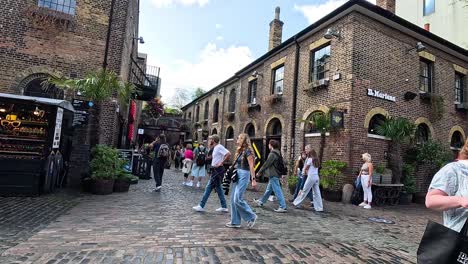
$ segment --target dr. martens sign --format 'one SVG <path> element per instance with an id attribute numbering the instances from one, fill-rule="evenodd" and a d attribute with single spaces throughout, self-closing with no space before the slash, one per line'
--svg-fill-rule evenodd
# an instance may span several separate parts
<path id="1" fill-rule="evenodd" d="M 367 95 L 371 97 L 374 97 L 389 101 L 394 102 L 396 102 L 396 97 L 394 96 L 389 95 L 373 89 L 367 89 Z"/>

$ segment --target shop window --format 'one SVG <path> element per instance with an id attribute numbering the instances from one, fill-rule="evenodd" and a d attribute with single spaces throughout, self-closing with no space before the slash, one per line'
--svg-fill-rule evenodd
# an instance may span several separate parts
<path id="1" fill-rule="evenodd" d="M 236 93 L 235 89 L 232 89 L 229 95 L 229 100 L 228 111 L 231 112 L 235 112 L 236 97 Z"/>
<path id="2" fill-rule="evenodd" d="M 312 113 L 311 113 L 307 119 L 306 127 L 305 132 L 308 133 L 320 133 L 320 129 L 318 129 L 315 123 L 316 118 L 325 115 L 325 113 L 321 111 L 316 111 Z"/>
<path id="3" fill-rule="evenodd" d="M 420 91 L 430 93 L 434 92 L 433 91 L 433 77 L 434 67 L 433 62 L 424 59 L 420 59 Z"/>
<path id="4" fill-rule="evenodd" d="M 196 111 L 195 118 L 196 122 L 199 122 L 200 114 L 200 106 L 197 106 Z"/>
<path id="5" fill-rule="evenodd" d="M 284 65 L 281 66 L 273 70 L 272 74 L 273 78 L 272 94 L 283 94 L 284 84 Z"/>
<path id="6" fill-rule="evenodd" d="M 213 135 L 217 135 L 217 129 L 215 128 L 213 129 L 211 134 Z"/>
<path id="7" fill-rule="evenodd" d="M 234 137 L 234 131 L 232 127 L 228 127 L 227 131 L 226 132 L 226 139 L 233 139 Z"/>
<path id="8" fill-rule="evenodd" d="M 463 137 L 460 131 L 455 131 L 452 135 L 450 145 L 451 148 L 458 149 L 462 149 L 463 145 L 464 145 L 463 138 Z"/>
<path id="9" fill-rule="evenodd" d="M 251 123 L 247 124 L 247 125 L 245 129 L 245 133 L 249 135 L 248 136 L 251 138 L 254 138 L 255 136 L 255 128 L 253 124 Z"/>
<path id="10" fill-rule="evenodd" d="M 257 80 L 252 80 L 254 81 L 249 82 L 248 93 L 248 103 L 251 104 L 256 104 L 257 85 Z"/>
<path id="11" fill-rule="evenodd" d="M 426 16 L 431 14 L 435 12 L 435 0 L 424 0 L 423 15 Z"/>
<path id="12" fill-rule="evenodd" d="M 321 48 L 317 50 L 311 52 L 310 57 L 310 67 L 309 82 L 314 82 L 325 79 L 328 79 L 329 76 L 328 76 L 330 68 L 330 45 Z"/>
<path id="13" fill-rule="evenodd" d="M 76 5 L 76 0 L 39 0 L 38 2 L 38 6 L 54 10 L 55 11 L 62 12 L 71 15 L 75 15 Z"/>
<path id="14" fill-rule="evenodd" d="M 209 102 L 207 102 L 205 103 L 204 116 L 204 120 L 208 120 L 209 110 Z"/>
<path id="15" fill-rule="evenodd" d="M 219 106 L 219 102 L 216 98 L 216 100 L 213 107 L 213 123 L 214 123 L 218 122 Z"/>
<path id="16" fill-rule="evenodd" d="M 377 131 L 377 127 L 378 127 L 383 124 L 386 120 L 385 116 L 381 114 L 375 114 L 371 119 L 369 123 L 368 132 L 368 134 L 377 135 L 378 135 Z"/>
<path id="17" fill-rule="evenodd" d="M 461 74 L 457 73 L 456 72 L 455 79 L 455 102 L 460 104 L 464 102 L 464 94 L 465 80 L 465 76 Z"/>
<path id="18" fill-rule="evenodd" d="M 430 130 L 428 126 L 426 124 L 422 123 L 418 125 L 416 129 L 416 136 L 415 134 L 416 142 L 417 144 L 421 144 L 425 143 L 429 140 L 430 136 Z"/>

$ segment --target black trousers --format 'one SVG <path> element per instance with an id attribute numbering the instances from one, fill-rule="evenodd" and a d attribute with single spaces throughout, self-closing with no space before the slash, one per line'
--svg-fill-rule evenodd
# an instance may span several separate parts
<path id="1" fill-rule="evenodd" d="M 155 158 L 153 162 L 153 168 L 154 178 L 156 183 L 156 187 L 161 186 L 162 184 L 162 179 L 164 171 L 166 160 L 166 159 Z"/>

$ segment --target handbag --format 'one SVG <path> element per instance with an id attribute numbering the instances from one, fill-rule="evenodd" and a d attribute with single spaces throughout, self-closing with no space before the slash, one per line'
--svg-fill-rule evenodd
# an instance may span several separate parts
<path id="1" fill-rule="evenodd" d="M 430 221 L 428 223 L 417 252 L 417 264 L 461 264 L 468 263 L 468 239 L 467 235 L 468 223 L 468 218 L 460 232 L 457 232 L 440 224 Z"/>
<path id="2" fill-rule="evenodd" d="M 228 169 L 224 174 L 222 181 L 222 189 L 224 190 L 224 194 L 227 195 L 229 194 L 230 183 L 233 182 L 237 182 L 238 178 L 237 175 L 237 169 L 235 168 L 235 164 L 236 164 L 241 154 L 238 154 L 235 161 Z"/>
<path id="3" fill-rule="evenodd" d="M 356 179 L 354 185 L 355 183 L 355 188 L 358 189 L 362 188 L 361 180 L 361 176 L 359 175 Z"/>

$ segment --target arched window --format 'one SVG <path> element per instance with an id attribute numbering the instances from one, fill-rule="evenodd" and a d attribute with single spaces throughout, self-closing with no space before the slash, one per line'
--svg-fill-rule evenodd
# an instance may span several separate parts
<path id="1" fill-rule="evenodd" d="M 50 76 L 46 74 L 38 73 L 40 74 L 34 74 L 26 78 L 30 80 L 26 85 L 24 91 L 24 95 L 29 96 L 42 97 L 46 98 L 59 99 L 64 99 L 64 91 L 54 85 L 50 84 L 46 86 L 43 86 L 43 82 L 49 78 Z"/>
<path id="2" fill-rule="evenodd" d="M 267 136 L 281 136 L 282 132 L 282 126 L 280 120 L 276 118 L 273 118 L 269 123 L 267 129 Z"/>
<path id="3" fill-rule="evenodd" d="M 213 123 L 219 122 L 218 121 L 219 107 L 219 103 L 218 99 L 216 99 L 213 107 Z"/>
<path id="4" fill-rule="evenodd" d="M 245 133 L 249 135 L 248 136 L 251 138 L 254 138 L 255 136 L 255 128 L 253 124 L 251 123 L 247 124 L 247 125 L 245 129 Z"/>
<path id="5" fill-rule="evenodd" d="M 209 110 L 209 103 L 208 100 L 205 104 L 204 115 L 204 120 L 208 120 Z"/>
<path id="6" fill-rule="evenodd" d="M 317 118 L 318 118 L 325 115 L 325 113 L 321 111 L 313 111 L 315 112 L 311 113 L 307 119 L 307 122 L 305 128 L 305 133 L 319 133 L 320 131 L 320 130 L 317 126 L 316 122 Z"/>
<path id="7" fill-rule="evenodd" d="M 232 89 L 229 95 L 229 100 L 228 111 L 231 112 L 235 112 L 236 97 L 236 93 L 235 89 Z"/>
<path id="8" fill-rule="evenodd" d="M 385 122 L 386 119 L 384 115 L 380 114 L 375 114 L 371 119 L 369 123 L 368 132 L 368 134 L 371 134 L 378 135 L 377 131 L 377 127 L 381 125 Z"/>
<path id="9" fill-rule="evenodd" d="M 460 131 L 455 131 L 452 135 L 450 145 L 450 147 L 457 149 L 461 149 L 462 148 L 464 144 L 463 140 L 463 136 Z"/>
<path id="10" fill-rule="evenodd" d="M 211 135 L 216 135 L 217 134 L 217 130 L 215 127 L 212 131 Z"/>
<path id="11" fill-rule="evenodd" d="M 416 143 L 418 144 L 422 144 L 428 141 L 430 137 L 430 130 L 428 126 L 426 124 L 422 123 L 417 126 L 415 138 L 416 138 Z"/>
<path id="12" fill-rule="evenodd" d="M 188 119 L 191 119 L 192 117 L 192 113 L 190 111 L 188 114 Z"/>
<path id="13" fill-rule="evenodd" d="M 233 139 L 234 137 L 234 131 L 232 127 L 228 127 L 227 131 L 226 132 L 226 139 Z"/>
<path id="14" fill-rule="evenodd" d="M 200 117 L 200 106 L 198 105 L 196 109 L 195 119 L 197 123 L 198 122 Z"/>

